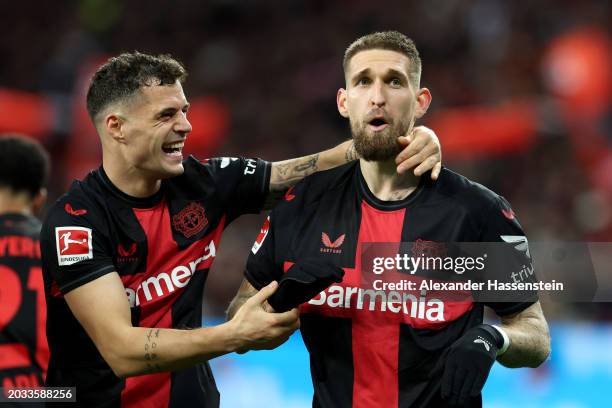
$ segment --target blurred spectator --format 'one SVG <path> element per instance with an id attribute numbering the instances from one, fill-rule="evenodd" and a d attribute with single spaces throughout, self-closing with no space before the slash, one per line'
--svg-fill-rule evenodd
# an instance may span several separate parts
<path id="1" fill-rule="evenodd" d="M 258 156 L 271 160 L 300 155 L 331 146 L 351 134 L 335 109 L 334 92 L 344 83 L 338 51 L 354 37 L 375 30 L 396 29 L 415 39 L 425 63 L 423 85 L 435 84 L 433 105 L 426 121 L 442 138 L 445 164 L 503 194 L 514 204 L 528 235 L 534 239 L 591 240 L 612 241 L 612 174 L 611 65 L 609 21 L 611 3 L 605 0 L 538 0 L 517 3 L 498 0 L 420 0 L 412 2 L 393 0 L 381 4 L 364 0 L 332 2 L 320 1 L 193 1 L 104 2 L 84 0 L 49 4 L 6 3 L 0 19 L 12 34 L 0 37 L 0 52 L 11 59 L 0 67 L 0 131 L 31 131 L 63 162 L 55 170 L 51 191 L 52 198 L 63 192 L 71 179 L 99 161 L 96 137 L 83 120 L 84 90 L 88 67 L 106 55 L 134 49 L 155 53 L 172 53 L 192 71 L 185 88 L 192 105 L 190 118 L 195 129 L 187 144 L 188 151 L 202 157 L 230 152 Z M 219 302 L 210 306 L 220 312 L 238 284 L 248 249 L 260 222 L 255 218 L 238 222 L 232 229 L 254 232 L 235 233 L 217 262 L 209 286 Z"/>

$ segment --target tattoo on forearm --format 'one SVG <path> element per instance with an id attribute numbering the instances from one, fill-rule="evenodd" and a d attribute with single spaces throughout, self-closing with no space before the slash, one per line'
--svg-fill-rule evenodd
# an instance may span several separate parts
<path id="1" fill-rule="evenodd" d="M 279 199 L 287 188 L 292 186 L 305 177 L 317 171 L 318 169 L 319 153 L 302 158 L 274 164 L 274 172 L 270 182 L 270 186 L 271 200 L 275 200 Z M 280 195 L 274 194 L 280 192 Z"/>
<path id="2" fill-rule="evenodd" d="M 281 163 L 276 166 L 276 167 L 280 175 L 285 176 L 287 173 L 291 165 L 290 163 L 285 163 L 283 164 Z"/>
<path id="3" fill-rule="evenodd" d="M 145 341 L 144 350 L 145 352 L 144 357 L 149 373 L 153 373 L 162 371 L 161 367 L 158 363 L 159 356 L 156 352 L 158 346 L 160 329 L 158 329 L 154 332 L 152 328 L 146 335 L 147 340 Z"/>
<path id="4" fill-rule="evenodd" d="M 319 159 L 319 155 L 317 152 L 317 154 L 310 156 L 306 157 L 307 161 L 304 163 L 299 164 L 294 167 L 294 171 L 299 173 L 308 172 L 307 174 L 311 174 L 309 171 L 310 169 L 313 172 L 317 170 L 317 163 Z"/>

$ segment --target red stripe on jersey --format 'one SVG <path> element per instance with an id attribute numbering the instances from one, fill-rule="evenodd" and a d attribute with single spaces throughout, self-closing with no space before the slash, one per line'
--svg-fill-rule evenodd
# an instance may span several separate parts
<path id="1" fill-rule="evenodd" d="M 354 374 L 353 395 L 353 408 L 389 408 L 398 406 L 398 379 L 399 325 L 396 319 L 384 313 L 374 313 L 368 310 L 355 310 L 356 315 L 353 319 L 352 326 L 352 343 Z M 373 208 L 366 203 L 362 202 L 362 214 L 357 246 L 357 253 L 355 267 L 355 277 L 359 276 L 361 281 L 360 287 L 367 289 L 364 284 L 370 279 L 362 275 L 361 260 L 362 247 L 364 243 L 378 242 L 397 243 L 396 253 L 399 248 L 404 220 L 405 209 L 394 211 L 380 211 Z"/>
<path id="2" fill-rule="evenodd" d="M 221 219 L 217 228 L 204 238 L 197 241 L 187 248 L 180 250 L 173 238 L 172 234 L 170 213 L 165 200 L 156 206 L 148 209 L 133 209 L 135 215 L 143 229 L 148 240 L 147 272 L 121 277 L 126 289 L 132 290 L 140 308 L 140 327 L 161 328 L 172 328 L 172 306 L 190 280 L 193 273 L 210 267 L 215 256 L 226 218 Z M 121 406 L 133 407 L 168 406 L 170 399 L 171 373 L 167 372 L 127 378 L 121 397 Z M 150 357 L 154 357 L 153 344 L 152 340 Z M 151 336 L 155 336 L 154 329 Z"/>
<path id="3" fill-rule="evenodd" d="M 14 368 L 25 367 L 31 366 L 32 362 L 26 345 L 18 343 L 12 343 L 10 344 L 4 344 L 0 345 L 0 370 L 10 369 Z"/>

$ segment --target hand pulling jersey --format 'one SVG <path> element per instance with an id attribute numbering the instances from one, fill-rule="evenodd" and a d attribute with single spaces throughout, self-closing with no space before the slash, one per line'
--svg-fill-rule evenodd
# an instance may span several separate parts
<path id="1" fill-rule="evenodd" d="M 45 325 L 46 313 L 39 244 L 40 222 L 33 217 L 19 214 L 1 214 L 0 219 L 0 385 L 5 391 L 16 388 L 35 388 L 43 385 L 43 377 L 48 365 L 49 352 L 45 335 Z M 33 406 L 31 402 L 22 406 Z"/>
<path id="2" fill-rule="evenodd" d="M 152 197 L 141 199 L 128 196 L 113 185 L 101 168 L 92 172 L 82 181 L 74 181 L 68 193 L 59 199 L 51 209 L 43 227 L 41 238 L 45 287 L 48 306 L 47 333 L 51 354 L 46 386 L 76 386 L 77 404 L 84 406 L 128 407 L 133 406 L 179 407 L 184 406 L 218 407 L 219 396 L 209 365 L 205 364 L 174 372 L 159 373 L 121 379 L 116 377 L 91 340 L 69 309 L 62 295 L 108 273 L 117 272 L 122 280 L 131 309 L 132 325 L 141 327 L 186 329 L 201 327 L 202 296 L 207 275 L 218 249 L 222 232 L 227 225 L 242 214 L 260 212 L 269 184 L 270 164 L 259 159 L 217 158 L 201 162 L 190 157 L 183 162 L 185 170 L 182 175 L 162 181 L 161 190 Z"/>
<path id="3" fill-rule="evenodd" d="M 309 352 L 314 390 L 313 407 L 337 408 L 444 407 L 447 403 L 440 398 L 441 376 L 447 348 L 466 331 L 483 321 L 483 303 L 474 301 L 469 295 L 454 301 L 443 293 L 432 290 L 403 291 L 373 290 L 373 280 L 402 276 L 395 270 L 377 276 L 361 262 L 369 257 L 363 252 L 373 243 L 416 243 L 420 250 L 436 248 L 437 243 L 462 242 L 503 242 L 502 236 L 518 237 L 526 243 L 524 234 L 508 203 L 495 193 L 447 169 L 443 169 L 437 183 L 424 175 L 415 191 L 402 201 L 381 201 L 371 193 L 356 162 L 309 176 L 286 194 L 284 202 L 279 203 L 264 224 L 248 259 L 245 276 L 254 287 L 259 289 L 273 280 L 279 280 L 293 263 L 302 259 L 330 261 L 346 271 L 342 283 L 334 284 L 307 303 L 300 306 L 301 332 Z M 501 316 L 521 311 L 538 299 L 531 293 L 528 298 L 486 303 Z M 516 258 L 507 272 L 530 262 L 521 251 L 516 251 Z M 468 403 L 472 407 L 481 406 L 479 396 Z"/>

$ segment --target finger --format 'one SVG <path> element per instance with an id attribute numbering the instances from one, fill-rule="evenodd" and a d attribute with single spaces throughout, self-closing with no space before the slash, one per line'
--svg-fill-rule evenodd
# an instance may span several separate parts
<path id="1" fill-rule="evenodd" d="M 422 175 L 433 168 L 438 161 L 436 157 L 432 156 L 430 156 L 427 158 L 420 164 L 415 168 L 413 172 L 415 176 L 420 176 Z"/>
<path id="2" fill-rule="evenodd" d="M 299 313 L 298 309 L 292 309 L 286 312 L 274 314 L 275 321 L 276 325 L 281 326 L 291 326 L 295 324 L 295 322 L 299 320 Z"/>
<path id="3" fill-rule="evenodd" d="M 458 395 L 458 404 L 462 405 L 466 403 L 470 397 L 471 389 L 476 379 L 476 373 L 464 372 L 464 380 Z"/>
<path id="4" fill-rule="evenodd" d="M 299 318 L 295 321 L 295 322 L 291 327 L 292 332 L 296 331 L 296 330 L 300 329 L 301 325 L 301 322 Z"/>
<path id="5" fill-rule="evenodd" d="M 275 309 L 267 302 L 267 300 L 262 304 L 263 310 L 269 313 L 276 313 Z"/>
<path id="6" fill-rule="evenodd" d="M 397 170 L 400 174 L 410 169 L 415 167 L 420 164 L 423 160 L 425 160 L 427 156 L 426 156 L 421 153 L 417 153 L 419 154 L 414 155 L 401 163 L 397 166 Z"/>
<path id="7" fill-rule="evenodd" d="M 411 134 L 413 139 L 413 140 L 417 138 L 423 138 L 427 141 L 434 141 L 438 140 L 437 136 L 433 130 L 425 126 L 421 125 L 413 127 Z"/>
<path id="8" fill-rule="evenodd" d="M 273 281 L 259 291 L 246 302 L 249 302 L 260 305 L 264 303 L 276 290 L 279 284 L 275 281 Z"/>
<path id="9" fill-rule="evenodd" d="M 433 171 L 432 169 L 431 178 L 433 180 L 437 180 L 440 174 L 442 167 L 441 161 L 440 163 L 439 161 L 434 167 Z"/>
<path id="10" fill-rule="evenodd" d="M 433 160 L 426 163 L 427 167 L 421 174 L 431 169 L 436 163 L 441 161 L 439 152 L 436 148 L 435 144 L 429 143 L 417 154 L 406 161 L 407 164 L 409 160 L 415 158 L 422 159 L 419 161 L 415 162 L 413 167 L 419 165 L 423 163 L 427 160 Z"/>
<path id="11" fill-rule="evenodd" d="M 413 156 L 418 153 L 422 150 L 427 146 L 427 140 L 423 138 L 414 138 L 408 145 L 408 146 L 403 149 L 397 156 L 395 161 L 398 164 Z"/>
<path id="12" fill-rule="evenodd" d="M 487 376 L 480 375 L 475 378 L 470 389 L 469 394 L 471 397 L 475 397 L 479 395 L 481 393 L 487 378 Z"/>
<path id="13" fill-rule="evenodd" d="M 295 319 L 294 320 L 292 315 L 292 320 L 286 321 L 282 324 L 279 325 L 283 326 L 292 332 L 300 328 L 301 322 L 300 323 L 299 313 L 298 309 L 293 309 L 289 312 L 296 311 Z"/>
<path id="14" fill-rule="evenodd" d="M 457 405 L 459 401 L 460 397 L 460 393 L 464 383 L 466 379 L 466 374 L 465 370 L 459 369 L 455 371 L 453 378 L 450 394 L 450 403 L 453 405 Z"/>
<path id="15" fill-rule="evenodd" d="M 278 347 L 283 344 L 289 339 L 290 335 L 286 336 L 282 336 L 276 339 L 267 343 L 265 349 L 270 350 L 274 349 Z"/>
<path id="16" fill-rule="evenodd" d="M 293 325 L 286 326 L 282 326 L 278 328 L 279 331 L 275 337 L 281 337 L 285 336 L 288 337 L 292 335 L 299 327 L 299 323 L 297 321 L 292 324 Z"/>
<path id="17" fill-rule="evenodd" d="M 400 136 L 397 138 L 397 142 L 402 146 L 408 146 L 412 140 L 410 136 Z"/>

